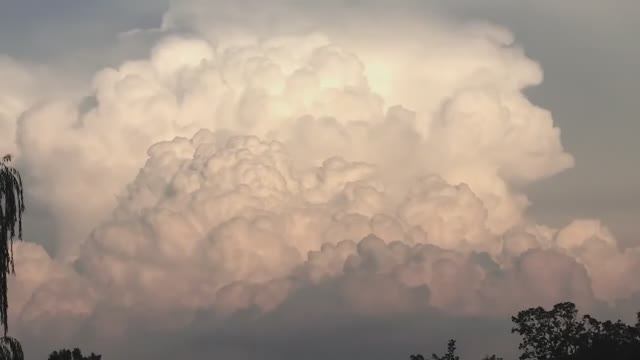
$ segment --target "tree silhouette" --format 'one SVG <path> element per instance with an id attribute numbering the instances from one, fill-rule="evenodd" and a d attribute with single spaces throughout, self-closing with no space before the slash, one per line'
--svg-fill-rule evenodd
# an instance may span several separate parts
<path id="1" fill-rule="evenodd" d="M 499 357 L 494 354 L 495 355 L 486 355 L 486 356 L 481 359 L 483 360 L 503 360 L 503 358 L 501 357 Z"/>
<path id="2" fill-rule="evenodd" d="M 90 355 L 84 356 L 81 350 L 76 347 L 73 351 L 66 349 L 61 350 L 52 352 L 49 356 L 48 360 L 101 360 L 102 356 L 91 353 Z"/>
<path id="3" fill-rule="evenodd" d="M 0 319 L 6 336 L 8 329 L 8 318 L 7 314 L 8 306 L 7 283 L 7 276 L 15 272 L 13 258 L 13 242 L 14 238 L 22 239 L 22 215 L 25 209 L 23 199 L 22 180 L 18 171 L 9 165 L 12 156 L 6 155 L 0 161 L 0 287 L 2 292 L 0 298 Z"/>
<path id="4" fill-rule="evenodd" d="M 17 340 L 7 336 L 3 336 L 5 337 L 0 338 L 0 360 L 23 360 L 24 357 L 21 345 Z"/>
<path id="5" fill-rule="evenodd" d="M 585 329 L 584 324 L 577 317 L 577 310 L 574 304 L 566 302 L 557 304 L 549 312 L 541 307 L 531 308 L 520 312 L 511 320 L 516 324 L 511 332 L 520 334 L 523 339 L 518 348 L 524 352 L 520 355 L 520 360 L 547 359 L 556 359 L 574 354 L 580 346 Z"/>
<path id="6" fill-rule="evenodd" d="M 590 315 L 585 315 L 580 319 L 574 303 L 566 302 L 557 304 L 551 310 L 547 311 L 540 307 L 528 309 L 520 312 L 512 319 L 515 325 L 511 332 L 521 334 L 522 341 L 518 348 L 524 352 L 520 355 L 520 360 L 561 360 L 578 359 L 582 360 L 609 359 L 628 360 L 640 358 L 640 312 L 638 316 L 638 323 L 634 326 L 627 325 L 619 320 L 615 322 L 607 321 L 601 322 Z"/>
<path id="7" fill-rule="evenodd" d="M 548 311 L 541 307 L 531 308 L 521 311 L 511 319 L 515 324 L 511 332 L 521 335 L 522 339 L 519 348 L 522 352 L 519 358 L 523 360 L 601 360 L 605 359 L 626 360 L 640 360 L 640 313 L 637 314 L 637 321 L 635 325 L 628 325 L 619 320 L 614 322 L 610 321 L 602 322 L 588 314 L 579 317 L 576 305 L 568 301 L 556 305 Z M 456 341 L 452 339 L 448 343 L 448 350 L 444 356 L 432 355 L 432 360 L 460 360 L 456 353 Z M 421 354 L 410 355 L 410 360 L 426 360 Z M 503 360 L 495 355 L 487 355 L 481 360 Z"/>
<path id="8" fill-rule="evenodd" d="M 624 360 L 629 359 L 636 359 L 640 358 L 640 314 L 638 312 L 636 326 L 627 325 L 619 320 L 615 322 L 609 321 L 601 322 L 589 315 L 584 315 L 583 320 L 586 324 L 587 330 L 583 340 L 584 344 L 576 353 L 576 358 L 583 359 L 593 359 L 612 358 Z"/>
<path id="9" fill-rule="evenodd" d="M 15 238 L 22 239 L 22 215 L 25 209 L 24 202 L 21 176 L 16 169 L 10 166 L 11 159 L 11 155 L 6 155 L 0 161 L 0 292 L 0 319 L 3 329 L 3 336 L 0 340 L 0 360 L 23 360 L 24 357 L 20 343 L 16 340 L 7 336 L 8 328 L 8 300 L 7 277 L 14 272 L 13 249 L 13 242 Z"/>
<path id="10" fill-rule="evenodd" d="M 459 356 L 455 355 L 456 349 L 456 342 L 454 339 L 450 339 L 447 346 L 447 353 L 442 356 L 439 356 L 435 354 L 432 354 L 432 359 L 435 360 L 460 360 Z"/>

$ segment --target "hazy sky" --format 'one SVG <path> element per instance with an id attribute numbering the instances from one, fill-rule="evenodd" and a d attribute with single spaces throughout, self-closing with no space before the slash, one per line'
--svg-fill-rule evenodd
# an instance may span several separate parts
<path id="1" fill-rule="evenodd" d="M 28 201 L 26 243 L 16 248 L 17 276 L 11 283 L 11 330 L 26 346 L 28 359 L 40 358 L 54 347 L 81 345 L 114 358 L 288 358 L 401 358 L 411 352 L 443 350 L 449 337 L 460 338 L 463 355 L 492 351 L 512 356 L 516 339 L 507 334 L 509 314 L 525 306 L 571 300 L 590 310 L 626 316 L 640 304 L 635 275 L 640 269 L 640 179 L 637 102 L 640 91 L 638 1 L 510 1 L 504 0 L 400 1 L 242 1 L 0 0 L 0 132 L 0 152 L 12 151 L 25 178 Z"/>

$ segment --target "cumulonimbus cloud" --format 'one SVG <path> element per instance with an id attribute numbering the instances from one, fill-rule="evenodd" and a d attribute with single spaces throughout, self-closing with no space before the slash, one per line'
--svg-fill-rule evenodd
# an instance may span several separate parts
<path id="1" fill-rule="evenodd" d="M 354 314 L 370 317 L 436 311 L 473 316 L 504 315 L 526 305 L 548 304 L 568 299 L 587 306 L 624 299 L 638 291 L 630 277 L 640 268 L 640 249 L 619 249 L 611 233 L 596 220 L 577 220 L 561 230 L 539 225 L 525 215 L 528 201 L 518 188 L 571 167 L 574 159 L 564 151 L 549 112 L 529 103 L 522 90 L 543 80 L 539 66 L 522 53 L 506 30 L 490 25 L 456 25 L 440 21 L 426 24 L 399 24 L 393 38 L 371 27 L 339 35 L 332 29 L 283 34 L 257 34 L 253 28 L 210 28 L 189 17 L 189 6 L 167 13 L 163 37 L 145 58 L 98 71 L 85 95 L 37 102 L 41 94 L 29 87 L 36 80 L 11 60 L 0 62 L 0 69 L 16 75 L 12 82 L 28 90 L 0 95 L 0 124 L 21 165 L 29 169 L 28 191 L 38 204 L 51 210 L 58 230 L 54 258 L 37 245 L 28 243 L 16 246 L 17 276 L 11 285 L 12 320 L 28 338 L 43 339 L 54 324 L 61 324 L 55 336 L 71 339 L 97 319 L 107 322 L 102 334 L 121 334 L 130 325 L 104 315 L 107 308 L 155 319 L 159 323 L 176 314 L 192 314 L 170 321 L 174 327 L 188 326 L 192 315 L 203 312 L 222 319 L 253 309 L 265 314 L 285 311 L 302 292 L 317 291 Z"/>

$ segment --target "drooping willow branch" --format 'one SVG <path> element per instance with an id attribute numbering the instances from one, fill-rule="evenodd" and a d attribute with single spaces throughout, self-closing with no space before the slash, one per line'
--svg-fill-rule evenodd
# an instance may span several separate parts
<path id="1" fill-rule="evenodd" d="M 9 337 L 4 337 L 0 338 L 0 360 L 24 360 L 24 356 L 21 344 L 16 339 Z"/>
<path id="2" fill-rule="evenodd" d="M 0 160 L 0 292 L 0 321 L 2 324 L 5 337 L 8 330 L 8 307 L 7 280 L 9 275 L 15 272 L 13 254 L 13 240 L 22 238 L 22 215 L 25 209 L 23 193 L 22 180 L 19 172 L 14 168 L 10 166 L 11 158 L 8 154 Z"/>

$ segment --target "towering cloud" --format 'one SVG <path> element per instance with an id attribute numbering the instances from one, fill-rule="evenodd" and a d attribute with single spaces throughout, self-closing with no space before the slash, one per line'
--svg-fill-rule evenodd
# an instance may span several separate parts
<path id="1" fill-rule="evenodd" d="M 0 138 L 28 173 L 27 191 L 37 206 L 48 209 L 54 218 L 52 256 L 33 243 L 19 245 L 16 256 L 19 272 L 12 284 L 12 320 L 29 342 L 76 341 L 117 345 L 137 329 L 153 336 L 208 336 L 213 344 L 233 335 L 219 329 L 228 325 L 237 336 L 254 336 L 252 326 L 289 335 L 297 329 L 310 336 L 325 325 L 322 318 L 305 324 L 289 317 L 303 313 L 341 314 L 359 324 L 391 317 L 416 316 L 439 327 L 447 316 L 501 317 L 524 306 L 572 300 L 589 307 L 625 299 L 637 291 L 630 276 L 640 269 L 640 249 L 619 249 L 607 227 L 594 220 L 577 220 L 561 230 L 539 225 L 525 215 L 528 201 L 521 188 L 574 165 L 548 112 L 528 102 L 522 90 L 543 80 L 539 66 L 524 55 L 507 30 L 488 24 L 457 24 L 436 19 L 421 23 L 392 14 L 385 28 L 351 12 L 331 17 L 323 7 L 314 18 L 295 7 L 273 8 L 275 23 L 249 20 L 216 21 L 248 9 L 181 1 L 166 14 L 162 29 L 137 31 L 137 36 L 161 37 L 146 59 L 131 60 L 96 73 L 89 90 L 78 96 L 47 93 L 45 100 L 29 70 L 11 60 L 0 60 L 0 73 L 7 72 L 14 91 L 0 92 Z M 242 359 L 242 340 L 237 347 L 227 344 L 215 354 Z M 203 350 L 195 346 L 187 356 L 198 358 Z M 130 324 L 125 318 L 145 320 Z"/>

